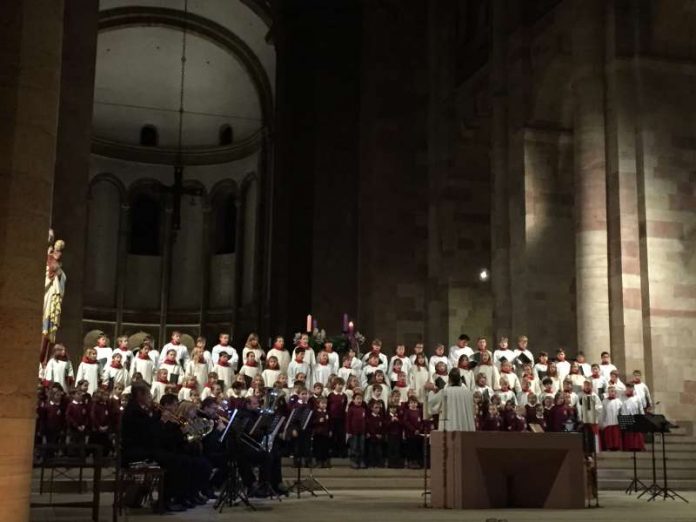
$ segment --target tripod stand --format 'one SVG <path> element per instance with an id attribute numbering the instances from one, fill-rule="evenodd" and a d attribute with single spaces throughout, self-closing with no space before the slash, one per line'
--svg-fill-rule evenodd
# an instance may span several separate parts
<path id="1" fill-rule="evenodd" d="M 255 511 L 256 509 L 249 501 L 247 496 L 234 458 L 229 457 L 228 476 L 223 486 L 220 494 L 213 507 L 221 514 L 225 506 L 229 507 L 237 505 L 241 502 L 250 509 Z"/>
<path id="2" fill-rule="evenodd" d="M 305 453 L 307 451 L 312 455 L 311 443 L 308 445 L 302 443 L 304 437 L 310 436 L 307 430 L 313 413 L 311 409 L 305 409 L 304 411 L 296 410 L 292 411 L 287 424 L 290 425 L 294 417 L 295 412 L 300 412 L 297 416 L 298 425 L 296 425 L 298 442 L 295 449 L 295 457 L 297 473 L 297 479 L 288 487 L 288 492 L 296 492 L 297 498 L 300 498 L 302 492 L 307 492 L 316 497 L 318 496 L 316 491 L 321 491 L 327 494 L 329 498 L 333 498 L 333 494 L 314 476 L 312 467 L 307 465 L 309 475 L 306 479 L 302 477 L 302 465 L 304 461 L 305 465 L 309 459 Z"/>
<path id="3" fill-rule="evenodd" d="M 656 415 L 652 417 L 660 417 L 663 419 L 654 419 L 660 423 L 660 429 L 662 449 L 663 471 L 663 486 L 658 486 L 648 501 L 652 501 L 661 496 L 665 500 L 669 499 L 674 500 L 679 499 L 688 504 L 688 500 L 687 500 L 672 489 L 668 487 L 667 466 L 667 462 L 665 442 L 665 434 L 670 431 L 670 423 L 661 415 Z M 654 451 L 654 439 L 653 441 L 653 453 Z"/>
<path id="4" fill-rule="evenodd" d="M 255 508 L 249 501 L 245 491 L 243 482 L 240 475 L 238 463 L 234 457 L 236 453 L 233 443 L 239 438 L 237 432 L 233 426 L 237 418 L 238 410 L 234 410 L 225 429 L 218 441 L 226 443 L 226 452 L 228 464 L 228 475 L 224 483 L 219 496 L 214 505 L 214 509 L 221 513 L 225 506 L 229 507 L 243 503 L 250 509 L 255 510 Z"/>

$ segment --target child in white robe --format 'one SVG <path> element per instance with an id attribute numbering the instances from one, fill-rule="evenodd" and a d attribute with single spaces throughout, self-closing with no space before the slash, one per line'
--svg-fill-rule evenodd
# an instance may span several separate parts
<path id="1" fill-rule="evenodd" d="M 275 355 L 268 355 L 266 362 L 266 367 L 261 374 L 264 381 L 264 386 L 269 387 L 269 388 L 274 386 L 281 372 L 279 365 L 279 361 Z"/>
<path id="2" fill-rule="evenodd" d="M 72 362 L 68 359 L 65 346 L 61 344 L 56 344 L 53 349 L 53 357 L 47 363 L 43 374 L 42 379 L 47 386 L 53 383 L 59 383 L 66 394 L 69 390 L 69 386 L 73 385 L 75 381 L 75 375 L 73 371 Z"/>
<path id="3" fill-rule="evenodd" d="M 97 351 L 93 348 L 88 348 L 84 350 L 84 355 L 77 371 L 76 377 L 76 381 L 86 380 L 89 384 L 87 391 L 90 395 L 99 388 L 100 382 L 100 366 L 97 360 Z"/>
<path id="4" fill-rule="evenodd" d="M 327 386 L 329 378 L 334 372 L 329 360 L 329 353 L 323 351 L 318 354 L 318 363 L 313 370 L 312 383 L 315 384 L 320 383 L 323 387 Z"/>
<path id="5" fill-rule="evenodd" d="M 278 368 L 281 373 L 286 373 L 291 360 L 291 354 L 285 347 L 285 342 L 283 336 L 277 336 L 274 341 L 273 347 L 267 352 L 267 361 L 271 357 L 276 357 L 278 364 Z"/>

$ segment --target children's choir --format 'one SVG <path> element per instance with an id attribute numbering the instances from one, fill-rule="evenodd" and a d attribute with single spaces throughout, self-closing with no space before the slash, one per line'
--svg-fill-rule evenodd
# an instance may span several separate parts
<path id="1" fill-rule="evenodd" d="M 565 349 L 559 347 L 552 360 L 545 351 L 534 357 L 525 336 L 518 337 L 516 349 L 509 349 L 508 338 L 501 338 L 494 352 L 489 352 L 486 339 L 480 337 L 472 350 L 468 335 L 461 335 L 447 353 L 444 344 L 437 345 L 431 358 L 426 357 L 422 343 L 415 345 L 410 355 L 403 344 L 397 346 L 391 358 L 384 353 L 381 340 L 374 340 L 369 351 L 358 358 L 352 348 L 340 357 L 329 340 L 317 354 L 309 345 L 309 336 L 303 335 L 289 351 L 282 336 L 276 337 L 268 353 L 261 348 L 257 334 L 250 334 L 240 355 L 231 345 L 229 333 L 220 334 L 218 344 L 208 351 L 205 338 L 199 337 L 191 352 L 181 341 L 181 333 L 173 332 L 170 341 L 158 352 L 146 338 L 134 352 L 129 349 L 127 337 L 118 337 L 118 347 L 112 351 L 105 336 L 100 336 L 95 347 L 87 348 L 75 373 L 63 345 L 55 345 L 52 358 L 40 373 L 41 382 L 36 441 L 54 444 L 66 438 L 72 442 L 90 441 L 101 445 L 107 454 L 113 448 L 113 435 L 132 385 L 147 386 L 155 403 L 170 395 L 194 404 L 210 398 L 218 405 L 233 408 L 248 408 L 258 404 L 270 388 L 284 395 L 289 409 L 309 408 L 313 416 L 302 436 L 303 459 L 315 460 L 319 466 L 329 467 L 331 458 L 349 456 L 353 467 L 381 466 L 418 468 L 424 465 L 423 441 L 438 424 L 438 411 L 429 405 L 429 396 L 446 385 L 449 370 L 458 368 L 463 384 L 474 393 L 475 428 L 484 431 L 580 431 L 604 450 L 643 450 L 642 435 L 620 432 L 618 415 L 635 415 L 651 410 L 652 398 L 639 370 L 632 373 L 629 383 L 622 382 L 608 352 L 602 353 L 600 363 L 590 364 L 580 352 L 573 361 L 567 359 Z"/>

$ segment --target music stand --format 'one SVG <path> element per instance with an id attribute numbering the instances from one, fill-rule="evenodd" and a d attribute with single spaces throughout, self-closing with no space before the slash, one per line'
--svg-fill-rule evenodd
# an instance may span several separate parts
<path id="1" fill-rule="evenodd" d="M 302 478 L 302 462 L 307 460 L 296 456 L 297 464 L 297 479 L 288 487 L 288 492 L 295 491 L 299 499 L 302 492 L 307 492 L 316 497 L 318 496 L 316 491 L 322 491 L 327 494 L 329 498 L 333 498 L 333 494 L 314 476 L 312 467 L 308 465 L 308 477 Z M 313 415 L 313 411 L 311 409 L 307 411 L 306 416 L 298 427 L 299 433 L 306 433 Z M 291 421 L 298 410 L 294 409 L 290 414 L 286 428 L 290 425 Z"/>
<path id="2" fill-rule="evenodd" d="M 654 433 L 661 433 L 663 469 L 663 486 L 657 488 L 657 489 L 647 501 L 653 501 L 658 497 L 662 497 L 664 501 L 668 498 L 672 500 L 679 499 L 686 503 L 690 502 L 680 495 L 674 490 L 668 487 L 667 466 L 667 462 L 665 442 L 665 435 L 670 432 L 673 425 L 666 419 L 664 415 L 646 415 L 646 420 L 654 425 L 656 429 L 653 433 L 653 452 L 654 450 Z"/>
<path id="3" fill-rule="evenodd" d="M 650 489 L 637 477 L 637 462 L 636 451 L 633 449 L 632 461 L 633 459 L 633 478 L 625 491 L 626 494 L 630 495 L 639 491 L 639 486 L 642 491 L 641 495 Z M 619 414 L 617 418 L 619 427 L 621 431 L 636 432 L 636 416 L 632 415 L 623 415 Z M 654 454 L 654 445 L 653 448 L 653 485 L 655 481 Z"/>
<path id="4" fill-rule="evenodd" d="M 264 465 L 266 479 L 262 483 L 256 491 L 258 496 L 259 494 L 280 501 L 282 500 L 279 492 L 273 487 L 268 479 L 270 476 L 272 450 L 276 438 L 285 421 L 285 417 L 280 415 L 275 415 L 271 410 L 263 410 L 262 413 L 254 424 L 249 432 L 250 437 L 257 434 L 262 434 L 262 439 L 261 446 L 265 453 L 263 467 Z"/>
<path id="5" fill-rule="evenodd" d="M 225 506 L 233 506 L 241 502 L 250 509 L 255 511 L 256 509 L 249 501 L 243 486 L 238 467 L 234 457 L 235 452 L 232 449 L 232 443 L 241 436 L 238 432 L 238 426 L 235 426 L 239 410 L 235 409 L 231 413 L 228 424 L 219 438 L 219 442 L 226 443 L 227 448 L 228 468 L 228 475 L 222 488 L 220 494 L 213 507 L 221 514 Z"/>

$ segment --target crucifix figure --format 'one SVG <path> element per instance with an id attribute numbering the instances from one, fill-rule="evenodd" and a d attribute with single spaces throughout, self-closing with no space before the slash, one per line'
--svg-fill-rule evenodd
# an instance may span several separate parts
<path id="1" fill-rule="evenodd" d="M 174 181 L 173 185 L 164 188 L 164 191 L 172 194 L 173 199 L 172 202 L 172 229 L 176 231 L 180 230 L 181 224 L 181 203 L 182 197 L 186 195 L 197 196 L 202 196 L 202 191 L 200 188 L 184 187 L 183 182 L 183 167 L 180 162 L 177 162 L 174 171 Z"/>

